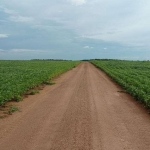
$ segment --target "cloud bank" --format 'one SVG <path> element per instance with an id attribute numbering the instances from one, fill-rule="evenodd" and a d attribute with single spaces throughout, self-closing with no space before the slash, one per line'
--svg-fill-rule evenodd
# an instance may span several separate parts
<path id="1" fill-rule="evenodd" d="M 36 50 L 40 49 L 43 50 L 49 50 L 49 57 L 63 57 L 66 59 L 80 59 L 97 57 L 102 58 L 129 58 L 147 59 L 150 54 L 150 27 L 149 29 L 150 23 L 150 1 L 146 0 L 145 1 L 137 0 L 136 1 L 124 0 L 120 1 L 116 0 L 59 0 L 52 1 L 44 0 L 43 1 L 37 0 L 22 0 L 21 2 L 18 0 L 1 0 L 0 13 L 0 50 L 21 49 Z M 27 58 L 36 53 L 30 51 L 28 56 L 26 55 Z M 85 49 L 93 49 L 92 51 L 85 51 Z M 43 58 L 48 56 L 43 53 Z M 0 59 L 5 58 L 4 54 Z"/>
<path id="2" fill-rule="evenodd" d="M 0 38 L 6 38 L 10 36 L 7 34 L 0 34 Z"/>
<path id="3" fill-rule="evenodd" d="M 86 0 L 71 0 L 72 3 L 76 5 L 81 5 L 86 3 Z"/>

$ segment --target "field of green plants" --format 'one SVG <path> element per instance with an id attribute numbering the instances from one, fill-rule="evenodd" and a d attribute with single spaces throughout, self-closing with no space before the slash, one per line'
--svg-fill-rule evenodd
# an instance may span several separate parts
<path id="1" fill-rule="evenodd" d="M 76 65 L 80 63 L 76 61 L 58 61 L 40 60 L 20 61 L 9 61 L 1 60 L 0 63 L 0 106 L 4 105 L 7 101 L 13 100 L 17 100 L 19 101 L 26 90 L 33 88 L 42 83 L 46 81 L 51 79 L 56 76 L 76 66 Z"/>
<path id="2" fill-rule="evenodd" d="M 142 102 L 149 108 L 150 108 L 150 61 L 132 61 L 114 60 L 92 60 L 91 62 L 99 68 L 108 74 L 112 79 L 118 83 L 125 89 L 127 93 L 131 94 L 135 99 Z"/>

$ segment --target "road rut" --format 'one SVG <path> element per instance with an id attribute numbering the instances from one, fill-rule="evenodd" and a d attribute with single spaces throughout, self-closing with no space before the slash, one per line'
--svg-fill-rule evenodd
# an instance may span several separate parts
<path id="1" fill-rule="evenodd" d="M 150 150 L 150 117 L 144 108 L 139 104 L 128 94 L 120 92 L 122 89 L 101 71 L 88 62 L 83 62 L 77 67 L 60 76 L 56 81 L 56 85 L 48 86 L 38 94 L 33 96 L 30 96 L 23 101 L 17 104 L 20 108 L 22 112 L 17 112 L 8 118 L 0 119 L 0 149 L 3 150 L 126 150 Z"/>

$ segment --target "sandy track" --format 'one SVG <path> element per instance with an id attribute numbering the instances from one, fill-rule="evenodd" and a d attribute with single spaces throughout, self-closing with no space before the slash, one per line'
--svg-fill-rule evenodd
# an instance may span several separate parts
<path id="1" fill-rule="evenodd" d="M 22 111 L 14 114 L 10 117 L 4 119 L 0 119 L 0 150 L 122 150 L 126 149 L 131 150 L 150 150 L 150 117 L 147 113 L 132 97 L 127 94 L 118 92 L 122 89 L 111 81 L 105 74 L 89 63 L 85 62 L 72 70 L 64 74 L 57 80 L 55 85 L 46 88 L 37 95 L 31 96 L 18 104 Z"/>

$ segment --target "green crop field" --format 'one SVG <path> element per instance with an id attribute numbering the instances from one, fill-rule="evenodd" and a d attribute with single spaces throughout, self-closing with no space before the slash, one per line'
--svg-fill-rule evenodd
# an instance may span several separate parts
<path id="1" fill-rule="evenodd" d="M 80 63 L 77 61 L 56 61 L 40 60 L 20 61 L 5 61 L 1 60 L 0 63 L 0 105 L 4 105 L 7 101 L 14 100 L 20 100 L 22 95 L 24 94 L 24 92 L 31 88 L 33 88 L 42 83 L 76 66 L 76 65 Z"/>
<path id="2" fill-rule="evenodd" d="M 113 60 L 92 60 L 91 62 L 99 68 L 105 72 L 114 80 L 118 83 L 125 89 L 127 93 L 131 94 L 135 99 L 144 103 L 145 103 L 146 106 L 150 108 L 150 61 L 131 61 Z"/>

